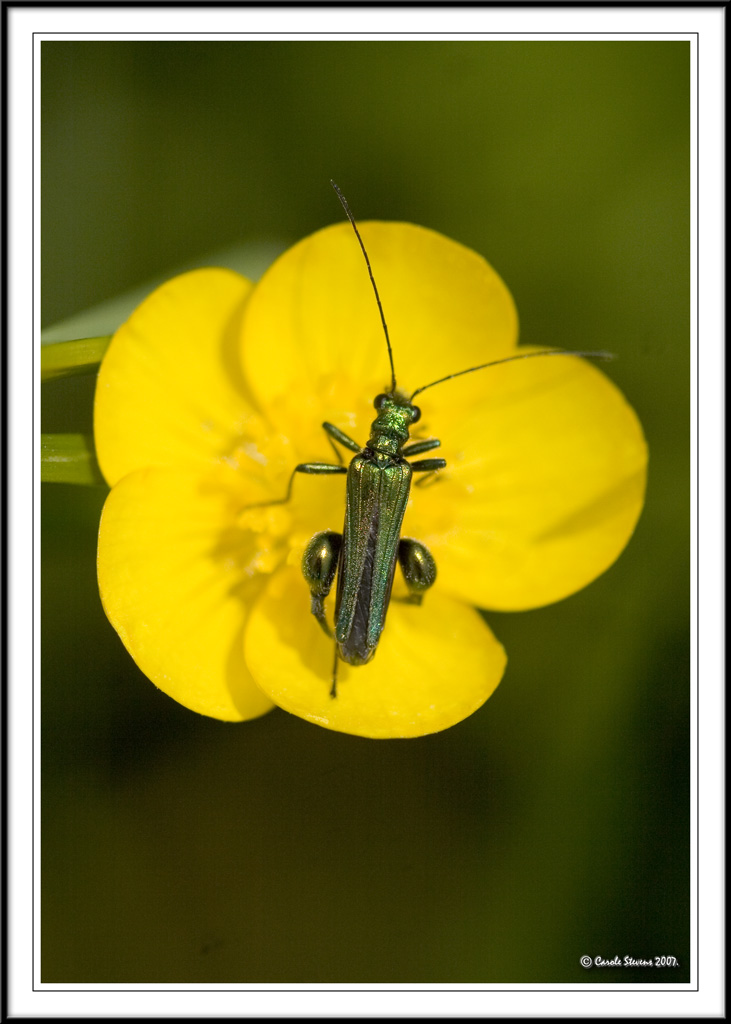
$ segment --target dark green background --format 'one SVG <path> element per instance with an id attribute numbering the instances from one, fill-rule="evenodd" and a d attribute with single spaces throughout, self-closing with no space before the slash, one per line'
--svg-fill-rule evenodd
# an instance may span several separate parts
<path id="1" fill-rule="evenodd" d="M 588 589 L 554 606 L 529 613 L 487 615 L 510 655 L 506 677 L 484 709 L 444 734 L 407 741 L 370 741 L 324 731 L 279 711 L 249 724 L 231 725 L 194 715 L 158 691 L 137 670 L 102 613 L 95 584 L 95 537 L 103 489 L 43 486 L 42 978 L 44 982 L 682 982 L 689 978 L 689 46 L 685 42 L 44 42 L 42 48 L 43 318 L 52 323 L 216 248 L 243 241 L 291 241 L 342 216 L 327 181 L 336 178 L 360 218 L 413 220 L 483 252 L 516 296 L 525 343 L 611 349 L 620 358 L 607 369 L 639 413 L 651 447 L 648 501 L 634 538 L 617 564 Z M 44 429 L 89 429 L 93 381 L 44 385 Z M 678 970 L 582 970 L 583 955 L 677 956 Z"/>

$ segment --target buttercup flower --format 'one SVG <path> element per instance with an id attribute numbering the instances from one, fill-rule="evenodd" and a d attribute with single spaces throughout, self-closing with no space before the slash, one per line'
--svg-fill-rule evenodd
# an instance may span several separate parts
<path id="1" fill-rule="evenodd" d="M 421 421 L 412 427 L 411 441 L 438 436 L 447 467 L 421 487 L 412 486 L 402 534 L 425 543 L 436 560 L 439 576 L 420 606 L 393 600 L 374 660 L 358 668 L 339 662 L 337 697 L 330 697 L 333 647 L 310 612 L 310 593 L 299 569 L 305 545 L 318 530 L 343 531 L 345 476 L 295 476 L 290 502 L 265 505 L 284 496 L 295 464 L 336 461 L 322 423 L 329 421 L 363 445 L 369 436 L 374 397 L 391 386 L 384 335 L 364 261 L 349 224 L 320 230 L 285 253 L 255 285 L 227 269 L 203 269 L 181 275 L 155 290 L 116 332 L 100 369 L 94 408 L 97 455 L 110 490 L 99 532 L 98 577 L 105 612 L 140 669 L 171 697 L 197 712 L 233 722 L 262 715 L 274 705 L 331 729 L 372 737 L 410 737 L 439 731 L 469 716 L 490 696 L 504 674 L 505 652 L 475 608 L 516 611 L 545 605 L 579 591 L 611 565 L 625 546 L 642 509 L 647 451 L 637 417 L 611 381 L 587 360 L 566 356 L 517 361 L 454 379 L 420 395 Z M 479 255 L 431 231 L 400 223 L 363 223 L 360 228 L 375 274 L 393 346 L 398 387 L 408 395 L 431 380 L 517 352 L 517 317 L 512 298 L 498 275 Z M 394 598 L 407 594 L 397 567 Z M 334 589 L 325 607 L 332 623 Z"/>

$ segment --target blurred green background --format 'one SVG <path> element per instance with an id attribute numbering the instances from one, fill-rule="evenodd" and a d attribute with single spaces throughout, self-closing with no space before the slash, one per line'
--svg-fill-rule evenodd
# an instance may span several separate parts
<path id="1" fill-rule="evenodd" d="M 674 42 L 58 42 L 42 43 L 42 320 L 47 326 L 211 252 L 241 243 L 281 246 L 342 217 L 328 179 L 338 180 L 358 217 L 412 221 L 440 231 L 484 254 L 504 278 L 517 301 L 525 343 L 610 349 L 620 357 L 608 369 L 644 422 L 651 455 L 647 506 L 633 539 L 616 566 L 586 590 L 554 606 L 529 613 L 487 615 L 510 655 L 506 677 L 484 709 L 446 733 L 408 741 L 370 741 L 324 731 L 278 710 L 250 724 L 230 725 L 194 715 L 154 688 L 136 668 L 101 611 L 95 580 L 95 537 L 104 489 L 43 485 L 42 748 L 42 978 L 44 982 L 596 983 L 681 982 L 689 979 L 689 44 Z M 93 378 L 43 385 L 43 430 L 90 430 Z M 677 956 L 677 970 L 582 970 L 583 955 Z"/>

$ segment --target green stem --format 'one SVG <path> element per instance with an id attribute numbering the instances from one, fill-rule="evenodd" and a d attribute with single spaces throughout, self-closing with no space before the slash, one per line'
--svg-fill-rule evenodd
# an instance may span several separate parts
<path id="1" fill-rule="evenodd" d="M 67 483 L 85 485 L 106 485 L 99 468 L 94 451 L 93 436 L 84 434 L 41 434 L 41 482 Z"/>
<path id="2" fill-rule="evenodd" d="M 68 376 L 95 372 L 111 340 L 111 336 L 101 336 L 51 344 L 41 345 L 41 382 Z"/>

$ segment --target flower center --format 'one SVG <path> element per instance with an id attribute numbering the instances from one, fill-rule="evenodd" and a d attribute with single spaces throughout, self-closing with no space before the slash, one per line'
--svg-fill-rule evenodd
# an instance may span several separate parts
<path id="1" fill-rule="evenodd" d="M 289 548 L 288 540 L 292 527 L 292 514 L 282 504 L 262 507 L 244 508 L 237 517 L 236 524 L 238 528 L 253 535 L 253 553 L 243 570 L 249 574 L 262 573 L 267 574 L 272 572 L 286 560 Z"/>

